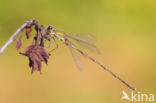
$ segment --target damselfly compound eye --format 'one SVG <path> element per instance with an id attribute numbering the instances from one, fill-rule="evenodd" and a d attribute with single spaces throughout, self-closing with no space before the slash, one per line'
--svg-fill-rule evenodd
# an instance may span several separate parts
<path id="1" fill-rule="evenodd" d="M 47 30 L 52 30 L 53 28 L 52 24 L 51 26 L 50 24 L 47 28 Z"/>

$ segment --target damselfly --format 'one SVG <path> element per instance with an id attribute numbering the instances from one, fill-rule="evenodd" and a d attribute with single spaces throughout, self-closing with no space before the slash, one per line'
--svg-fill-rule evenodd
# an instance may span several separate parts
<path id="1" fill-rule="evenodd" d="M 46 34 L 45 37 L 49 39 L 49 38 L 53 38 L 54 42 L 55 40 L 56 45 L 56 46 L 53 50 L 49 51 L 51 52 L 57 48 L 58 47 L 57 42 L 56 44 L 55 38 L 59 39 L 65 44 L 69 47 L 74 59 L 77 66 L 80 70 L 81 71 L 82 71 L 82 67 L 81 63 L 76 54 L 74 51 L 75 50 L 77 51 L 82 55 L 88 58 L 95 63 L 101 67 L 106 71 L 119 80 L 131 89 L 134 90 L 136 90 L 136 88 L 131 85 L 124 80 L 114 73 L 109 69 L 107 68 L 95 59 L 90 56 L 86 53 L 78 48 L 75 44 L 70 41 L 69 38 L 74 40 L 78 42 L 79 44 L 84 45 L 85 45 L 85 47 L 97 53 L 99 52 L 99 51 L 94 44 L 95 43 L 95 39 L 90 35 L 89 34 L 84 36 L 86 37 L 84 38 L 88 38 L 86 39 L 81 38 L 80 34 L 74 35 L 69 35 L 62 31 L 56 30 L 50 25 L 51 26 L 48 26 L 46 30 Z"/>

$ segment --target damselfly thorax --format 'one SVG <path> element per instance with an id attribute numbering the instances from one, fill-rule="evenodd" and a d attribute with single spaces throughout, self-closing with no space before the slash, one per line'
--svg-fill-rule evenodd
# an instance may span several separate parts
<path id="1" fill-rule="evenodd" d="M 65 43 L 67 39 L 66 36 L 65 32 L 58 30 L 55 31 L 55 36 Z"/>

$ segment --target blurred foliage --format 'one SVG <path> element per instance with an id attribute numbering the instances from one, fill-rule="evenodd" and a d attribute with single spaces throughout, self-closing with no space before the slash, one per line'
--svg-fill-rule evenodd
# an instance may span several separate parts
<path id="1" fill-rule="evenodd" d="M 156 93 L 156 78 L 155 74 L 156 60 L 156 46 L 155 48 L 156 40 L 156 0 L 0 0 L 0 45 L 1 47 L 17 29 L 21 25 L 28 20 L 37 19 L 40 24 L 47 25 L 51 24 L 56 28 L 64 31 L 67 33 L 88 33 L 95 34 L 98 40 L 97 45 L 101 49 L 101 53 L 99 56 L 88 51 L 88 53 L 104 64 L 117 74 L 124 78 L 132 84 L 136 86 L 141 93 Z M 43 76 L 36 72 L 34 75 L 30 75 L 30 70 L 28 66 L 28 62 L 27 58 L 19 55 L 15 48 L 15 43 L 13 43 L 5 52 L 0 58 L 0 103 L 44 103 L 42 102 L 49 103 L 53 102 L 56 103 L 102 103 L 106 102 L 111 103 L 121 103 L 122 90 L 126 90 L 129 94 L 131 90 L 130 90 L 95 64 L 84 58 L 80 58 L 84 65 L 84 72 L 80 73 L 75 65 L 68 49 L 60 43 L 59 49 L 55 51 L 52 55 L 48 66 L 43 66 Z M 27 46 L 30 41 L 26 42 L 24 39 L 23 46 Z"/>

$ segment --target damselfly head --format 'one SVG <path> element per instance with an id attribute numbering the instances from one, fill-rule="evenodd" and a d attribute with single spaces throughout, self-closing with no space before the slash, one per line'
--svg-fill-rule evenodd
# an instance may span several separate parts
<path id="1" fill-rule="evenodd" d="M 51 26 L 50 24 L 47 28 L 48 31 L 51 31 L 53 28 L 52 24 Z"/>
<path id="2" fill-rule="evenodd" d="M 46 30 L 48 30 L 46 31 L 50 34 L 48 35 L 55 35 L 56 31 L 55 33 L 55 30 L 52 25 L 49 25 Z"/>

